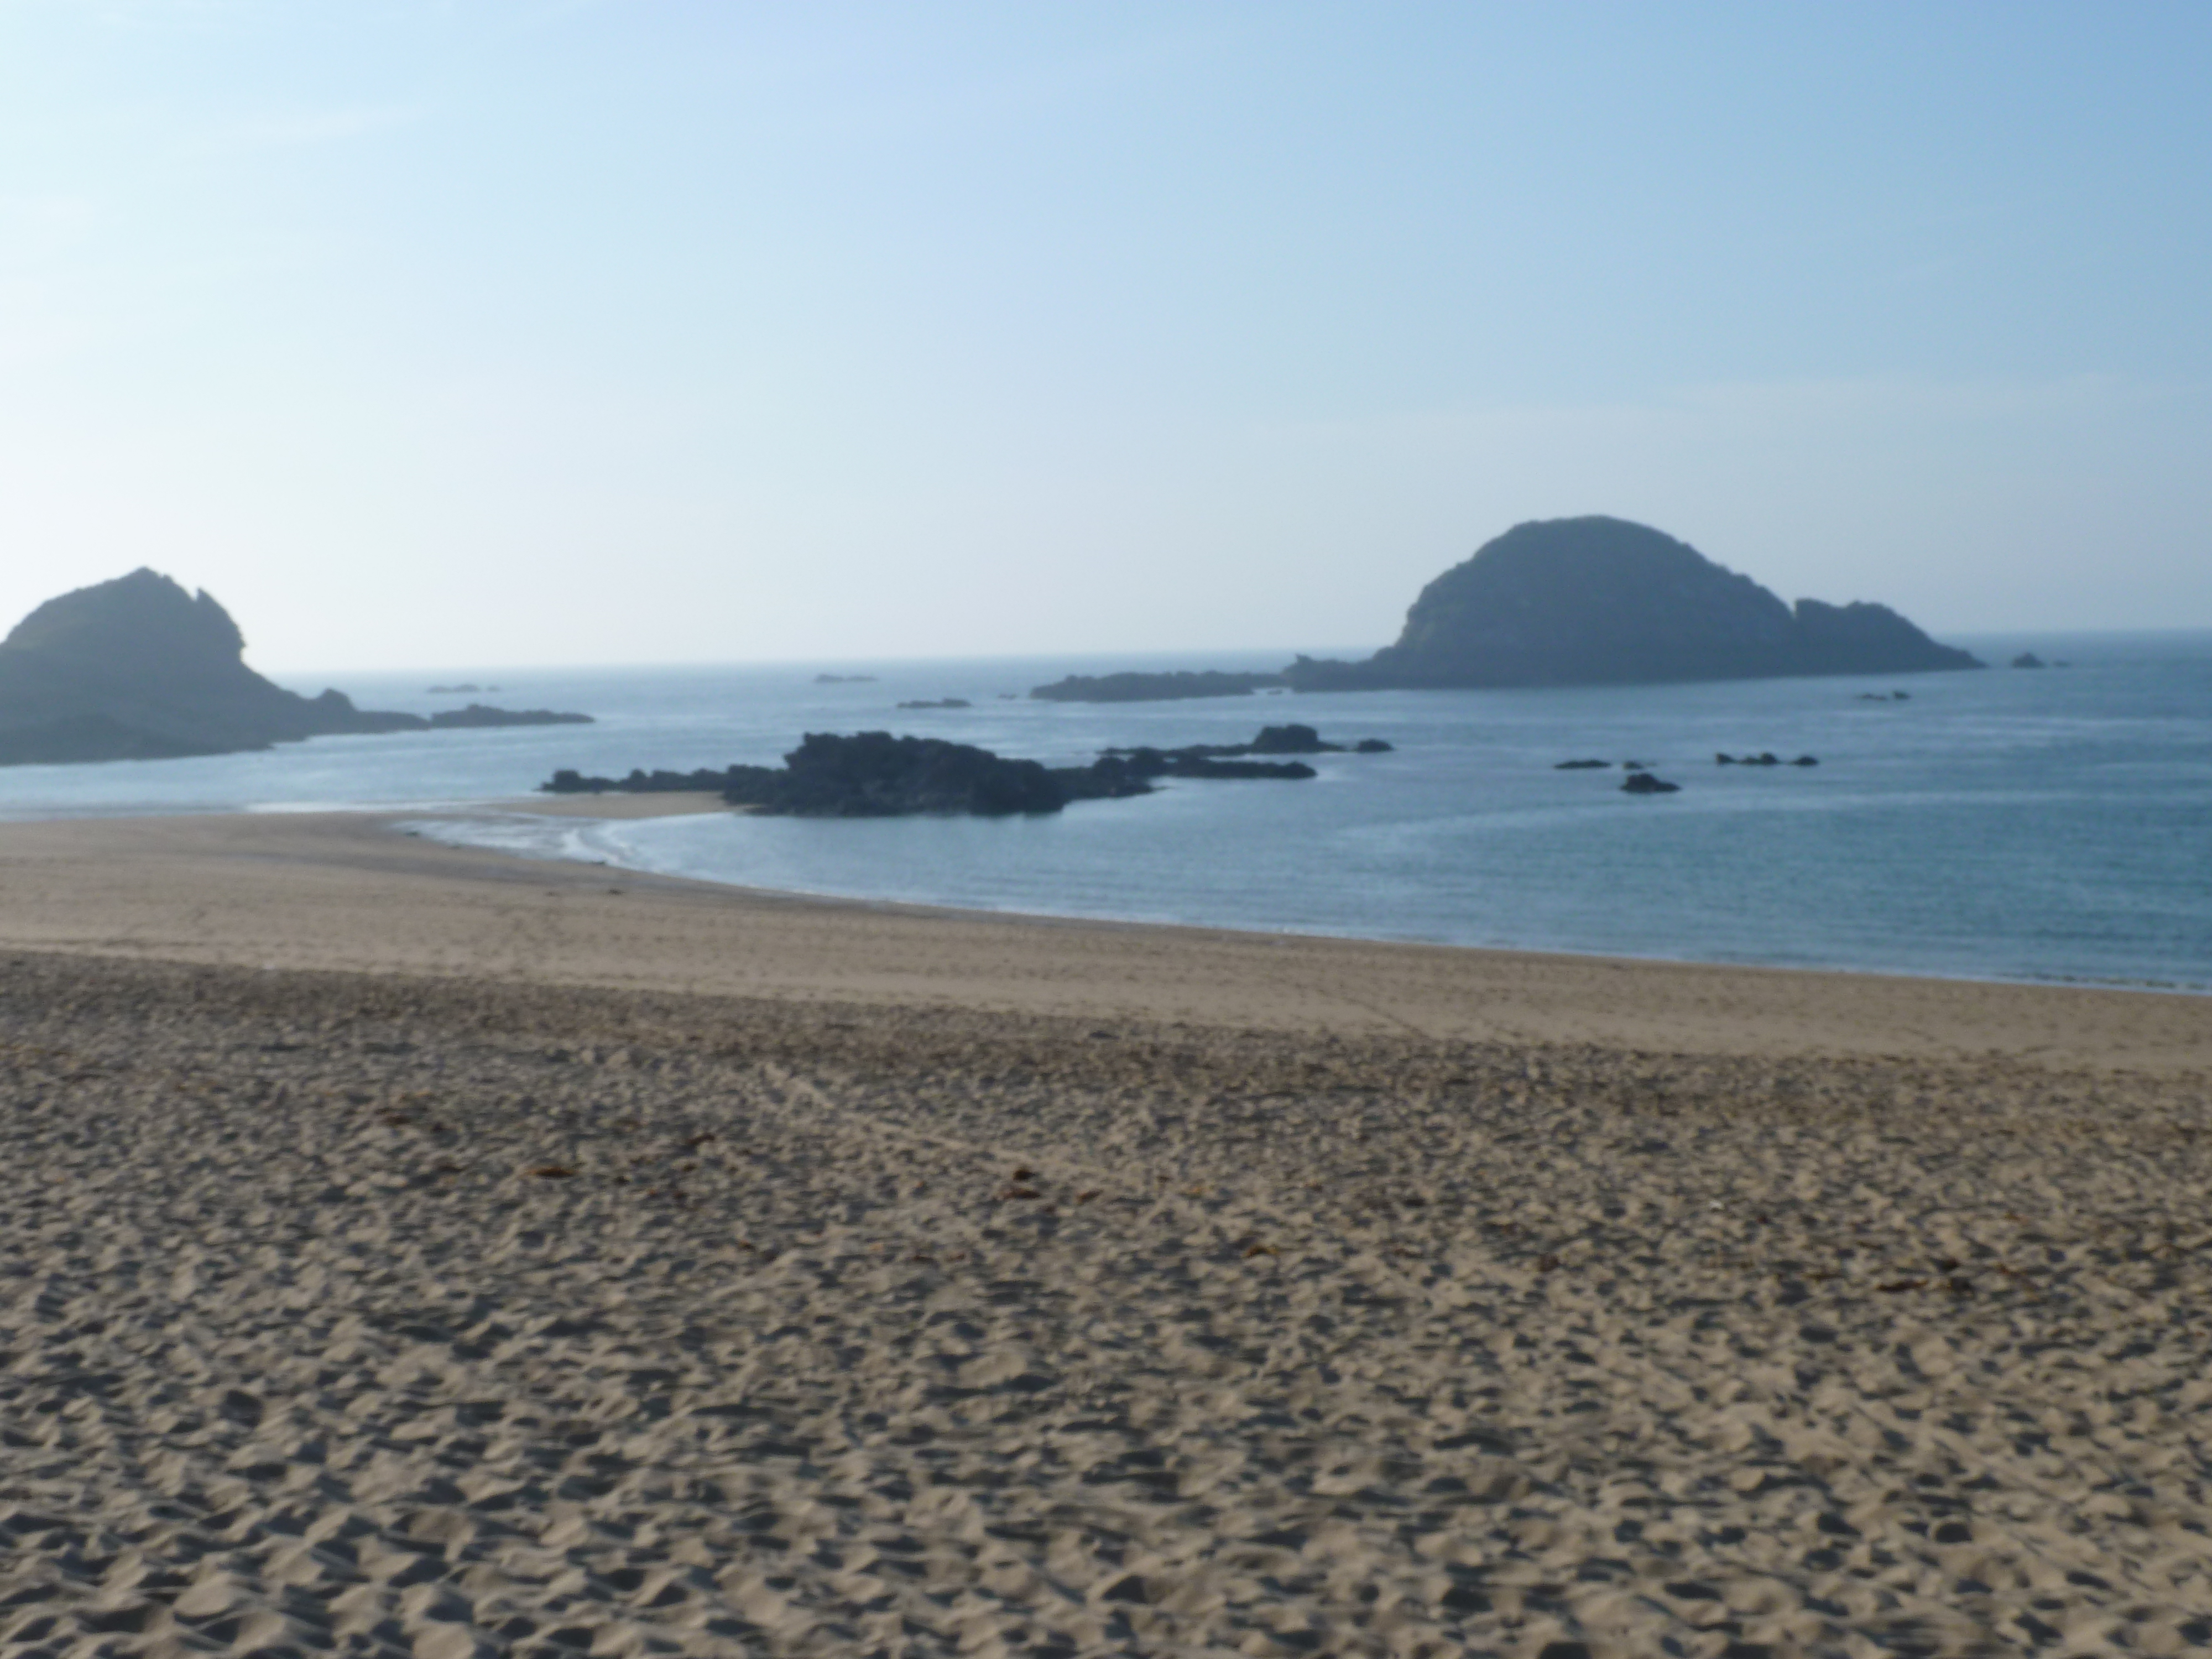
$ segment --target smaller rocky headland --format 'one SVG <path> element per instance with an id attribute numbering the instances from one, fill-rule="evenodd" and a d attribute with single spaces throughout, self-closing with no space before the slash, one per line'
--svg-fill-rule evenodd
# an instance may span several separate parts
<path id="1" fill-rule="evenodd" d="M 589 723 L 589 715 L 542 710 L 509 711 L 477 704 L 430 715 L 360 709 L 336 689 L 309 699 L 273 684 L 243 663 L 244 635 L 223 607 L 204 591 L 193 595 L 169 578 L 144 568 L 121 578 L 64 594 L 36 608 L 0 642 L 0 765 L 67 763 L 203 756 L 257 750 L 318 736 L 491 726 Z"/>

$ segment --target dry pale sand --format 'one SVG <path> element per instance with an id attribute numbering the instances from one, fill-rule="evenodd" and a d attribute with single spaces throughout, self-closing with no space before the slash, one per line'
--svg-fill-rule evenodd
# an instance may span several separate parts
<path id="1" fill-rule="evenodd" d="M 11 1652 L 1086 1653 L 1700 1654 L 2185 1651 L 2212 1645 L 2207 1061 L 2212 1009 L 2203 1000 L 1621 964 L 823 905 L 437 848 L 358 818 L 252 818 L 10 827 L 0 850 L 0 1642 Z"/>

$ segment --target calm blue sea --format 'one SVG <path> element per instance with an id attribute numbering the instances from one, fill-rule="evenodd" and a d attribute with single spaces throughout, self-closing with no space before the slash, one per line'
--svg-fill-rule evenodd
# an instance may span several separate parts
<path id="1" fill-rule="evenodd" d="M 583 708 L 597 726 L 322 739 L 259 755 L 0 771 L 0 817 L 406 805 L 448 838 L 776 889 L 1018 911 L 1667 958 L 2212 990 L 2212 633 L 1961 640 L 1996 664 L 2030 647 L 2063 669 L 1651 688 L 1288 696 L 1115 707 L 1060 706 L 1001 697 L 1067 672 L 1148 666 L 1277 667 L 1286 653 L 953 661 L 287 678 L 309 693 L 334 682 L 365 706 L 431 710 L 467 700 L 426 695 L 431 683 L 495 682 L 499 704 Z M 1334 739 L 1389 738 L 1394 754 L 1323 757 L 1310 783 L 1176 783 L 1148 799 L 1080 804 L 1049 819 L 823 822 L 714 816 L 621 823 L 442 815 L 451 804 L 526 794 L 562 765 L 593 772 L 773 762 L 805 731 L 883 729 L 944 737 L 1054 763 L 1080 762 L 1107 744 L 1234 741 L 1291 718 Z M 1554 762 L 1581 756 L 1646 760 L 1683 788 L 1672 797 L 1624 796 L 1618 772 L 1557 772 Z M 1718 750 L 1818 755 L 1818 769 L 1717 768 Z M 898 711 L 901 699 L 968 697 L 969 711 Z M 877 676 L 873 684 L 816 684 L 822 669 Z M 1895 686 L 1908 702 L 1862 701 Z"/>

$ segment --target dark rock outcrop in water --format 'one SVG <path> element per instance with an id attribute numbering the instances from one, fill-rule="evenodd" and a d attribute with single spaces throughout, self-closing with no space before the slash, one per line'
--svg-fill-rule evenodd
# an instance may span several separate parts
<path id="1" fill-rule="evenodd" d="M 770 815 L 836 817 L 883 817 L 927 813 L 995 816 L 1057 812 L 1070 800 L 1146 793 L 1151 786 L 1127 767 L 1103 763 L 1090 768 L 1048 769 L 1032 760 L 1007 760 L 981 748 L 945 741 L 876 732 L 852 734 L 807 733 L 781 769 L 745 765 L 688 772 L 634 770 L 623 779 L 584 775 L 572 769 L 559 770 L 541 789 L 556 794 L 714 793 L 730 804 Z"/>
<path id="2" fill-rule="evenodd" d="M 362 710 L 334 689 L 312 699 L 281 689 L 243 664 L 243 637 L 228 612 L 207 592 L 192 595 L 166 576 L 143 568 L 126 576 L 63 595 L 36 608 L 0 644 L 0 765 L 179 757 L 253 750 L 317 736 L 492 725 L 569 723 L 588 716 L 472 708 L 432 716 Z"/>
<path id="3" fill-rule="evenodd" d="M 1297 691 L 1630 684 L 1975 668 L 1984 665 L 1967 653 L 1938 644 L 1900 615 L 1881 605 L 1799 600 L 1794 609 L 1749 578 L 1729 571 L 1658 530 L 1619 520 L 1597 516 L 1520 524 L 1429 584 L 1413 605 L 1399 641 L 1358 664 L 1299 658 L 1285 673 Z"/>
<path id="4" fill-rule="evenodd" d="M 980 747 L 879 732 L 847 735 L 807 733 L 781 769 L 732 766 L 723 793 L 726 801 L 770 814 L 842 817 L 940 813 L 995 816 L 1059 811 L 1070 796 L 1053 771 L 1035 761 L 1006 759 Z"/>
<path id="5" fill-rule="evenodd" d="M 997 816 L 1058 811 L 1072 800 L 1123 798 L 1151 793 L 1158 778 L 1299 781 L 1317 775 L 1304 762 L 1251 759 L 1252 756 L 1345 751 L 1345 745 L 1323 742 L 1311 727 L 1291 725 L 1263 729 L 1250 744 L 1163 749 L 1146 747 L 1108 750 L 1088 767 L 1047 768 L 1034 760 L 1009 760 L 975 746 L 879 732 L 850 735 L 808 733 L 780 769 L 739 765 L 687 772 L 635 770 L 621 780 L 562 769 L 539 788 L 552 794 L 718 792 L 731 804 L 768 814 L 847 817 L 927 813 Z M 1375 753 L 1389 746 L 1370 738 L 1359 750 Z"/>
<path id="6" fill-rule="evenodd" d="M 697 769 L 685 774 L 658 769 L 649 773 L 636 768 L 622 779 L 585 775 L 572 769 L 557 769 L 550 780 L 538 787 L 539 792 L 556 794 L 599 793 L 697 793 L 719 794 L 729 786 L 733 768 Z"/>
<path id="7" fill-rule="evenodd" d="M 1680 787 L 1646 770 L 1637 772 L 1627 777 L 1620 787 L 1623 792 L 1638 794 L 1659 794 L 1679 793 Z"/>
<path id="8" fill-rule="evenodd" d="M 1028 695 L 1034 699 L 1060 702 L 1106 702 L 1177 700 L 1253 695 L 1259 688 L 1283 686 L 1285 677 L 1279 673 L 1175 671 L 1165 672 L 1121 672 L 1101 676 L 1069 676 L 1058 682 L 1032 689 Z"/>
<path id="9" fill-rule="evenodd" d="M 910 700 L 899 702 L 896 707 L 902 710 L 953 710 L 970 708 L 973 705 L 969 700 L 954 697 L 948 697 L 936 700 Z"/>

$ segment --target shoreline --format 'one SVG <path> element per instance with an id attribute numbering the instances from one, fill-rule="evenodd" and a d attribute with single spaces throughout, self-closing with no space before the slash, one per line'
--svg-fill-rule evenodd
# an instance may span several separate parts
<path id="1" fill-rule="evenodd" d="M 2212 1068 L 2212 1001 L 2185 990 L 1932 977 L 1541 952 L 983 910 L 781 891 L 442 842 L 399 827 L 434 814 L 366 811 L 37 821 L 0 825 L 0 948 L 249 965 L 489 976 L 509 980 L 1124 1015 L 1269 1029 L 1410 1032 L 1439 1039 L 1599 1042 L 1656 1051 L 2008 1057 L 2157 1070 Z M 653 797 L 637 817 L 696 811 L 689 797 Z M 475 810 L 505 815 L 529 806 L 489 800 Z"/>
<path id="2" fill-rule="evenodd" d="M 1468 952 L 1487 957 L 1658 968 L 1698 968 L 1741 973 L 1826 975 L 1933 985 L 2008 987 L 2057 991 L 2108 992 L 2212 1001 L 2212 982 L 2150 976 L 2105 978 L 2085 975 L 1981 973 L 1888 965 L 1761 962 L 1620 952 L 1558 946 L 1468 944 L 1443 939 L 1032 909 L 800 888 L 775 888 L 647 870 L 607 860 L 590 860 L 461 842 L 438 842 L 457 850 L 492 853 L 526 863 L 567 864 L 620 872 L 628 878 L 691 883 L 704 890 L 831 906 L 881 907 L 1012 922 L 1184 930 L 1202 933 Z M 678 817 L 739 816 L 748 811 L 707 792 L 605 793 L 452 799 L 403 805 L 339 805 L 0 818 L 0 838 L 16 829 L 50 825 L 218 821 L 232 818 L 362 819 L 393 828 L 412 823 L 520 817 L 617 823 Z"/>
<path id="3" fill-rule="evenodd" d="M 718 888 L 836 904 L 882 904 L 987 917 L 1150 927 L 1184 927 L 1254 936 L 1328 940 L 1602 963 L 1713 968 L 1746 971 L 1827 975 L 1933 982 L 2130 992 L 2154 995 L 2212 999 L 2212 979 L 2203 982 L 2152 978 L 2099 978 L 2088 975 L 1947 973 L 1894 968 L 1757 963 L 1529 946 L 1469 945 L 1402 935 L 1325 932 L 1291 927 L 1274 928 L 937 902 L 793 888 L 766 888 L 698 877 L 679 877 Z M 710 793 L 673 793 L 618 797 L 617 811 L 592 810 L 608 797 L 583 795 L 489 800 L 428 814 L 464 819 L 483 813 L 618 822 L 721 813 L 740 815 L 751 809 L 729 806 Z"/>

